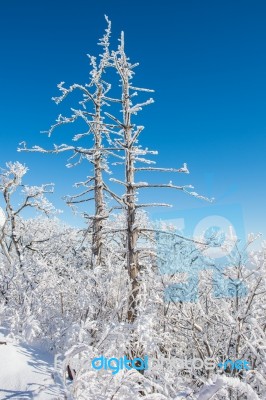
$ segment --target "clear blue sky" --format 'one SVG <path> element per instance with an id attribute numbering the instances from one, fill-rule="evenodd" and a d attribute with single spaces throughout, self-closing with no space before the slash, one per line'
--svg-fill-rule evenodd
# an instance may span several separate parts
<path id="1" fill-rule="evenodd" d="M 160 2 L 138 0 L 127 2 L 120 0 L 28 1 L 13 0 L 2 2 L 0 17 L 1 54 L 0 75 L 1 98 L 0 155 L 1 167 L 8 160 L 18 160 L 28 165 L 30 169 L 27 182 L 35 184 L 54 181 L 57 187 L 54 199 L 55 204 L 62 209 L 64 203 L 59 197 L 72 191 L 71 185 L 84 176 L 85 167 L 74 171 L 66 170 L 63 157 L 16 153 L 16 149 L 20 141 L 24 140 L 30 145 L 38 144 L 48 146 L 67 141 L 61 131 L 49 141 L 39 132 L 48 128 L 59 113 L 65 110 L 51 101 L 51 97 L 58 94 L 56 86 L 60 81 L 82 83 L 88 81 L 89 64 L 86 54 L 97 54 L 99 50 L 96 44 L 105 27 L 104 13 L 112 20 L 114 45 L 121 29 L 125 31 L 127 51 L 132 61 L 140 61 L 135 81 L 136 85 L 155 89 L 155 104 L 145 109 L 138 122 L 146 126 L 142 141 L 143 145 L 159 150 L 158 164 L 164 166 L 179 167 L 186 161 L 192 174 L 186 176 L 156 176 L 157 182 L 171 179 L 176 183 L 193 183 L 198 192 L 216 199 L 216 203 L 221 209 L 236 203 L 243 209 L 244 221 L 247 231 L 260 231 L 265 233 L 265 189 L 266 101 L 266 3 L 262 0 L 223 1 L 167 0 Z M 210 205 L 176 192 L 165 191 L 157 194 L 152 192 L 153 199 L 168 201 L 175 204 L 171 216 L 179 210 L 187 210 L 201 208 L 209 209 Z M 67 211 L 65 218 L 74 221 Z"/>

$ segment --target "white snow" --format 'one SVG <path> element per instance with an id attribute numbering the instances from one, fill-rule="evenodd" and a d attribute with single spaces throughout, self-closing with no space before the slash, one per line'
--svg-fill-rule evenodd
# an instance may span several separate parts
<path id="1" fill-rule="evenodd" d="M 2 229 L 3 225 L 4 227 L 5 221 L 6 219 L 5 214 L 1 207 L 0 208 L 0 229 Z"/>
<path id="2" fill-rule="evenodd" d="M 7 345 L 0 343 L 0 400 L 6 400 L 10 399 L 15 400 L 33 399 L 40 400 L 61 400 L 65 399 L 64 392 L 59 383 L 54 381 L 53 359 L 53 355 L 46 352 L 35 347 L 19 343 L 7 336 L 5 331 L 0 328 L 0 342 L 7 342 Z"/>

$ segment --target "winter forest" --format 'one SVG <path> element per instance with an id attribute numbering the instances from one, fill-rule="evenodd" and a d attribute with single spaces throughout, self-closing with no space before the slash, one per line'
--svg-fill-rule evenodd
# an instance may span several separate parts
<path id="1" fill-rule="evenodd" d="M 45 182 L 40 186 L 30 186 L 24 182 L 28 167 L 17 160 L 8 161 L 0 170 L 0 193 L 1 197 L 0 222 L 0 361 L 9 358 L 11 346 L 40 349 L 51 357 L 51 373 L 41 387 L 19 388 L 17 392 L 9 390 L 6 382 L 22 379 L 16 375 L 19 362 L 15 357 L 12 362 L 14 375 L 8 379 L 3 370 L 0 375 L 0 399 L 17 399 L 129 400 L 134 399 L 161 400 L 266 400 L 266 321 L 265 248 L 251 250 L 259 235 L 250 233 L 244 242 L 233 235 L 223 235 L 213 227 L 195 237 L 188 237 L 171 222 L 150 218 L 150 208 L 172 207 L 166 200 L 166 191 L 174 191 L 176 196 L 193 197 L 199 202 L 216 202 L 195 188 L 197 181 L 179 185 L 179 178 L 183 173 L 189 179 L 189 162 L 164 168 L 156 164 L 157 150 L 142 144 L 145 131 L 139 120 L 143 108 L 153 105 L 153 89 L 138 87 L 138 66 L 128 53 L 124 33 L 113 39 L 111 21 L 106 17 L 106 29 L 98 44 L 99 54 L 89 56 L 88 83 L 58 84 L 58 95 L 52 99 L 58 106 L 66 101 L 70 104 L 68 115 L 59 115 L 45 134 L 52 139 L 49 149 L 38 145 L 38 132 L 34 138 L 35 146 L 23 141 L 18 146 L 19 153 L 38 153 L 40 159 L 49 153 L 56 157 L 64 152 L 68 169 L 84 163 L 88 172 L 64 198 L 66 203 L 83 221 L 83 227 L 75 228 L 60 220 L 60 211 L 53 204 L 54 184 Z M 109 368 L 93 369 L 90 361 L 101 356 L 106 358 L 149 359 L 146 368 L 124 368 L 115 373 Z M 69 143 L 66 138 L 60 145 L 53 145 L 53 138 L 70 128 L 73 134 Z M 141 193 L 151 189 L 151 202 L 141 202 Z M 31 210 L 31 218 L 24 217 L 24 210 Z M 151 180 L 143 180 L 143 173 L 151 175 Z M 28 384 L 33 383 L 30 375 Z"/>

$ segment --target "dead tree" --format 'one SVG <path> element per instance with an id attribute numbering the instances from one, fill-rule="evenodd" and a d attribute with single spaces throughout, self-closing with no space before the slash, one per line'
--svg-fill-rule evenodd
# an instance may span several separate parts
<path id="1" fill-rule="evenodd" d="M 137 242 L 143 230 L 136 223 L 136 215 L 137 209 L 145 207 L 162 206 L 172 206 L 168 204 L 161 203 L 138 204 L 136 194 L 140 189 L 149 188 L 170 188 L 185 192 L 193 196 L 207 200 L 208 199 L 192 191 L 193 186 L 189 185 L 183 186 L 174 185 L 171 181 L 165 184 L 150 184 L 146 182 L 136 182 L 136 173 L 143 171 L 170 172 L 189 173 L 186 163 L 182 168 L 177 169 L 171 168 L 159 168 L 147 166 L 156 162 L 144 158 L 149 154 L 157 154 L 157 151 L 151 151 L 147 149 L 143 149 L 138 143 L 139 137 L 144 128 L 143 126 L 136 126 L 132 121 L 133 117 L 145 106 L 151 104 L 155 101 L 151 98 L 141 103 L 133 104 L 132 98 L 138 95 L 142 92 L 153 92 L 153 90 L 135 87 L 132 82 L 134 74 L 134 68 L 139 64 L 131 64 L 125 52 L 124 33 L 122 32 L 119 46 L 117 51 L 113 51 L 111 55 L 111 61 L 119 76 L 122 90 L 121 99 L 122 110 L 123 119 L 121 120 L 113 114 L 105 113 L 116 125 L 118 138 L 115 139 L 115 146 L 124 152 L 123 158 L 125 170 L 125 177 L 124 181 L 113 179 L 111 180 L 124 186 L 126 192 L 119 199 L 122 204 L 126 214 L 126 254 L 127 266 L 131 287 L 128 304 L 128 314 L 127 318 L 129 322 L 133 323 L 137 315 L 137 311 L 138 295 L 140 290 L 139 279 L 140 268 L 139 267 Z M 145 163 L 145 167 L 135 166 L 140 163 Z"/>
<path id="2" fill-rule="evenodd" d="M 56 154 L 68 151 L 72 152 L 71 161 L 67 166 L 72 167 L 87 159 L 92 165 L 93 171 L 92 175 L 87 177 L 84 181 L 76 183 L 75 186 L 82 189 L 81 193 L 66 197 L 67 204 L 73 207 L 79 204 L 94 200 L 94 214 L 92 215 L 86 212 L 82 214 L 88 221 L 88 231 L 92 232 L 92 255 L 91 264 L 101 264 L 104 262 L 103 251 L 104 244 L 103 239 L 103 225 L 109 214 L 105 202 L 105 193 L 111 193 L 103 178 L 103 171 L 109 173 L 107 158 L 112 151 L 117 150 L 105 146 L 103 139 L 108 143 L 110 142 L 110 136 L 114 125 L 105 123 L 103 115 L 103 107 L 116 100 L 111 98 L 107 94 L 112 86 L 103 79 L 103 75 L 110 64 L 109 41 L 111 33 L 111 23 L 106 16 L 108 25 L 105 34 L 98 44 L 104 49 L 98 64 L 95 56 L 89 56 L 92 69 L 90 73 L 91 77 L 89 84 L 82 85 L 74 84 L 67 88 L 64 87 L 64 81 L 57 86 L 63 95 L 53 98 L 56 104 L 60 103 L 71 93 L 75 91 L 79 91 L 83 94 L 83 98 L 79 103 L 82 107 L 78 109 L 70 108 L 73 113 L 70 117 L 65 117 L 60 114 L 56 122 L 47 132 L 50 137 L 55 129 L 61 126 L 81 121 L 87 126 L 87 131 L 73 136 L 73 142 L 86 139 L 92 139 L 92 147 L 76 146 L 63 144 L 59 146 L 54 146 L 53 150 L 47 150 L 37 146 L 30 149 L 26 147 L 25 142 L 22 142 L 23 146 L 19 151 L 29 151 L 45 153 L 52 153 Z"/>

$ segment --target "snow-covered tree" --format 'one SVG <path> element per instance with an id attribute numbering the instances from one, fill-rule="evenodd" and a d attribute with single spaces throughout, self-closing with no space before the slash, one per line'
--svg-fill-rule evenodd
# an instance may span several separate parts
<path id="1" fill-rule="evenodd" d="M 29 149 L 24 142 L 19 151 L 31 151 L 45 153 L 52 153 L 56 154 L 69 151 L 73 153 L 66 167 L 72 167 L 79 164 L 86 159 L 92 166 L 93 173 L 82 181 L 75 184 L 76 187 L 82 189 L 81 193 L 76 195 L 66 196 L 67 204 L 74 206 L 85 202 L 94 201 L 94 211 L 93 215 L 85 211 L 83 214 L 88 221 L 88 227 L 87 232 L 92 232 L 92 263 L 99 265 L 104 263 L 103 250 L 104 246 L 103 233 L 104 221 L 108 218 L 109 212 L 106 204 L 105 193 L 110 194 L 115 197 L 115 194 L 111 192 L 103 177 L 103 171 L 110 174 L 107 158 L 115 149 L 109 146 L 113 128 L 113 124 L 109 124 L 104 121 L 103 109 L 111 105 L 109 104 L 118 101 L 107 95 L 111 88 L 111 84 L 105 81 L 104 75 L 110 66 L 110 48 L 111 23 L 106 16 L 107 26 L 105 34 L 98 44 L 103 48 L 99 61 L 93 56 L 89 56 L 91 68 L 89 82 L 84 85 L 78 84 L 74 84 L 69 87 L 65 87 L 63 81 L 57 86 L 62 94 L 58 97 L 53 98 L 56 104 L 60 103 L 69 95 L 74 92 L 80 92 L 83 97 L 79 102 L 80 108 L 71 108 L 72 114 L 69 118 L 60 114 L 56 122 L 47 132 L 50 137 L 56 128 L 66 125 L 81 122 L 86 125 L 86 131 L 82 133 L 74 134 L 72 138 L 73 142 L 82 142 L 81 146 L 70 144 L 55 145 L 53 150 L 47 150 L 38 146 Z"/>
<path id="2" fill-rule="evenodd" d="M 137 312 L 137 299 L 140 288 L 139 285 L 139 276 L 140 268 L 138 258 L 138 243 L 141 233 L 145 231 L 145 227 L 137 224 L 136 216 L 138 210 L 148 207 L 161 206 L 172 206 L 165 203 L 156 203 L 142 204 L 138 203 L 137 196 L 138 192 L 142 189 L 153 188 L 169 188 L 184 192 L 201 199 L 210 200 L 192 191 L 193 186 L 189 185 L 180 186 L 171 182 L 154 184 L 140 181 L 136 182 L 136 172 L 149 171 L 179 173 L 190 173 L 185 162 L 182 168 L 159 168 L 152 166 L 155 162 L 146 158 L 145 156 L 157 154 L 157 151 L 145 149 L 139 144 L 141 133 L 145 127 L 136 125 L 133 121 L 134 117 L 146 106 L 155 102 L 152 98 L 139 103 L 134 103 L 134 98 L 143 92 L 148 93 L 153 92 L 153 90 L 137 87 L 133 85 L 134 70 L 139 64 L 132 64 L 126 54 L 125 47 L 124 33 L 122 32 L 120 40 L 120 44 L 117 51 L 112 51 L 111 56 L 111 62 L 119 76 L 121 91 L 121 104 L 122 120 L 120 117 L 110 113 L 105 113 L 116 126 L 117 130 L 117 138 L 112 139 L 116 148 L 122 150 L 125 154 L 119 158 L 123 161 L 117 164 L 124 165 L 125 177 L 124 182 L 113 177 L 111 180 L 121 185 L 126 189 L 122 196 L 117 196 L 119 203 L 126 214 L 126 246 L 125 250 L 127 263 L 127 267 L 130 279 L 131 289 L 129 298 L 128 321 L 134 322 Z M 139 164 L 145 164 L 141 167 Z"/>

